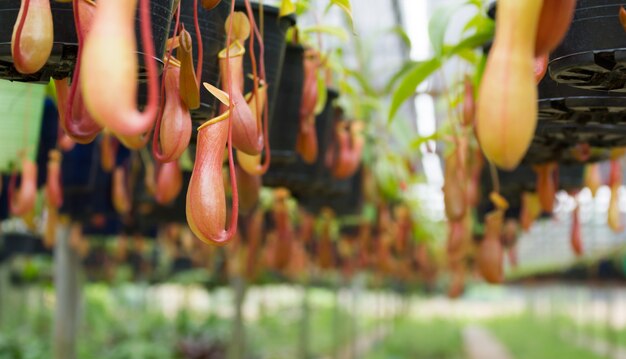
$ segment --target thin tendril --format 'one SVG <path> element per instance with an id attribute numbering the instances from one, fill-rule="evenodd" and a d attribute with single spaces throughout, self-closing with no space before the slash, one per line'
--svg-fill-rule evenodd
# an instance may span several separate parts
<path id="1" fill-rule="evenodd" d="M 259 57 L 260 77 L 266 84 L 264 85 L 269 86 L 266 76 L 265 59 L 264 61 L 265 50 L 263 38 L 264 27 L 263 4 L 262 0 L 259 1 L 259 9 L 261 25 L 261 29 L 260 32 L 252 12 L 251 6 L 249 0 L 245 0 L 245 4 L 254 34 L 251 38 L 250 43 L 251 60 L 253 67 L 253 74 L 255 82 L 253 91 L 256 91 L 258 85 L 258 81 L 256 71 L 256 58 L 254 52 L 252 37 L 256 37 L 259 44 Z M 263 132 L 265 152 L 265 159 L 260 171 L 262 175 L 268 171 L 271 161 L 271 152 L 269 138 L 269 107 L 269 100 L 266 95 L 263 110 Z M 257 96 L 255 101 L 259 101 Z M 254 103 L 256 104 L 258 110 L 258 103 Z"/>
<path id="2" fill-rule="evenodd" d="M 199 24 L 198 11 L 198 4 L 197 0 L 194 0 L 194 23 L 197 41 L 198 55 L 197 65 L 196 70 L 196 76 L 197 82 L 199 89 L 202 82 L 203 60 L 204 53 L 203 50 L 203 45 L 202 36 Z M 179 7 L 180 9 L 180 2 Z"/>
<path id="3" fill-rule="evenodd" d="M 500 186 L 498 173 L 496 168 L 494 164 L 490 161 L 489 160 L 490 173 L 492 181 L 493 191 L 499 194 L 500 194 Z"/>
<path id="4" fill-rule="evenodd" d="M 18 170 L 14 169 L 9 180 L 8 191 L 7 196 L 8 194 L 8 201 L 10 208 L 10 212 L 14 212 L 14 209 L 15 205 L 13 200 L 14 196 L 17 178 L 17 171 Z"/>
<path id="5" fill-rule="evenodd" d="M 146 108 L 142 115 L 145 118 L 154 118 L 158 112 L 159 102 L 158 71 L 155 56 L 155 49 L 153 41 L 150 6 L 150 0 L 140 0 L 141 39 L 143 44 L 144 54 L 144 60 L 147 71 L 148 79 L 148 99 Z M 148 132 L 152 129 L 150 128 Z"/>
<path id="6" fill-rule="evenodd" d="M 259 79 L 258 72 L 256 55 L 254 46 L 255 44 L 255 35 L 253 34 L 249 39 L 249 48 L 250 56 L 253 78 L 253 87 L 252 92 L 254 100 L 257 111 L 258 109 L 259 101 L 258 97 Z M 246 1 L 245 3 L 249 21 L 254 29 L 256 25 L 254 17 L 249 1 Z M 257 135 L 259 135 L 258 132 L 262 130 L 261 126 L 261 122 L 259 121 L 257 116 L 256 120 L 257 124 Z"/>
<path id="7" fill-rule="evenodd" d="M 239 206 L 238 192 L 235 169 L 232 142 L 232 117 L 229 115 L 228 124 L 228 141 L 227 143 L 228 151 L 229 171 L 232 191 L 232 210 L 230 227 L 227 232 L 225 241 L 229 241 L 234 235 L 237 229 Z M 231 0 L 231 7 L 230 11 L 231 19 L 228 30 L 226 54 L 227 60 L 226 64 L 227 82 L 229 97 L 229 110 L 231 115 L 234 108 L 232 92 L 232 81 L 230 67 L 230 49 L 232 41 L 233 17 L 235 10 L 235 0 Z"/>
<path id="8" fill-rule="evenodd" d="M 74 21 L 77 35 L 78 45 L 78 50 L 76 62 L 67 100 L 64 119 L 65 125 L 65 129 L 69 128 L 69 124 L 73 122 L 72 119 L 74 100 L 78 86 L 80 75 L 81 63 L 84 38 L 81 27 L 80 14 L 79 15 L 80 7 L 78 4 L 78 0 L 73 0 L 73 7 Z"/>

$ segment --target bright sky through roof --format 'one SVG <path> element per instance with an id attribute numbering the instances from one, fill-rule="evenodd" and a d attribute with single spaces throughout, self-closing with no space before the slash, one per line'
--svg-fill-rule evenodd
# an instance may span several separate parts
<path id="1" fill-rule="evenodd" d="M 415 61 L 422 61 L 426 60 L 431 56 L 431 52 L 428 28 L 429 13 L 427 0 L 403 0 L 403 10 L 405 26 L 406 31 L 412 43 L 411 54 L 411 59 Z M 417 115 L 417 122 L 418 132 L 420 136 L 429 136 L 436 132 L 436 124 L 435 109 L 433 99 L 430 95 L 425 94 L 416 96 L 415 103 Z M 440 187 L 443 183 L 443 176 L 441 168 L 441 163 L 436 153 L 430 153 L 426 151 L 426 147 L 423 145 L 422 150 L 423 158 L 422 163 L 428 183 Z M 427 88 L 428 84 L 425 81 L 418 90 L 424 92 Z M 434 141 L 430 143 L 430 147 L 434 152 L 436 149 L 436 144 Z"/>

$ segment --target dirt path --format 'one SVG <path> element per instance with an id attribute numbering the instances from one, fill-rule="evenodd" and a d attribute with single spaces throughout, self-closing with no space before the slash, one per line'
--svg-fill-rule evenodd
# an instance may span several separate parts
<path id="1" fill-rule="evenodd" d="M 364 358 L 367 353 L 379 342 L 385 338 L 390 332 L 390 327 L 383 327 L 383 328 L 371 330 L 370 332 L 358 338 L 356 345 L 350 343 L 339 350 L 337 356 L 330 355 L 322 359 L 343 359 Z M 356 352 L 352 355 L 353 350 Z"/>
<path id="2" fill-rule="evenodd" d="M 469 326 L 464 329 L 462 334 L 466 356 L 469 359 L 513 359 L 513 357 L 505 346 L 486 329 L 479 326 Z"/>
<path id="3" fill-rule="evenodd" d="M 586 349 L 601 357 L 606 357 L 612 359 L 626 359 L 626 348 L 619 346 L 615 346 L 606 340 L 599 338 L 593 338 L 589 336 L 567 331 L 561 332 L 561 337 L 573 345 Z"/>

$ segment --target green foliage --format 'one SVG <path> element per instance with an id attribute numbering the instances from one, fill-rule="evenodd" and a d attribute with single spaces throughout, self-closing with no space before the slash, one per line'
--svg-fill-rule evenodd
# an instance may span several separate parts
<path id="1" fill-rule="evenodd" d="M 18 167 L 21 166 L 20 155 L 21 151 L 26 150 L 26 154 L 29 159 L 35 160 L 37 152 L 46 87 L 40 85 L 0 80 L 0 115 L 2 122 L 0 129 L 0 142 L 2 146 L 0 152 L 0 172 L 9 173 L 12 169 L 12 164 L 16 163 Z"/>
<path id="2" fill-rule="evenodd" d="M 389 119 L 390 123 L 394 119 L 397 112 L 404 102 L 415 94 L 416 87 L 417 88 L 436 71 L 440 69 L 442 63 L 439 58 L 436 57 L 429 60 L 420 62 L 414 63 L 411 69 L 406 73 L 393 93 L 391 105 L 389 112 Z"/>
<path id="3" fill-rule="evenodd" d="M 457 0 L 446 4 L 437 8 L 433 13 L 428 27 L 431 44 L 433 48 L 435 58 L 441 59 L 444 54 L 444 45 L 446 32 L 451 18 L 461 7 L 467 3 L 466 1 Z"/>
<path id="4" fill-rule="evenodd" d="M 553 326 L 549 322 L 543 323 L 538 322 L 528 315 L 523 315 L 495 320 L 490 324 L 490 328 L 493 334 L 509 348 L 510 352 L 515 353 L 516 359 L 530 359 L 557 358 L 580 359 L 597 359 L 602 358 L 587 350 L 579 348 L 569 343 L 562 338 Z"/>
<path id="5" fill-rule="evenodd" d="M 430 59 L 412 64 L 410 69 L 404 68 L 394 77 L 392 84 L 399 83 L 394 89 L 392 95 L 392 101 L 388 115 L 388 121 L 393 121 L 399 109 L 403 103 L 414 95 L 417 88 L 432 75 L 439 70 L 452 58 L 459 57 L 478 68 L 484 62 L 482 54 L 477 49 L 492 39 L 494 31 L 494 22 L 483 13 L 483 0 L 466 0 L 449 3 L 436 9 L 429 23 L 429 35 L 434 54 Z M 459 8 L 467 5 L 475 7 L 477 14 L 468 21 L 464 27 L 463 33 L 460 42 L 453 44 L 445 44 L 445 37 L 450 21 Z"/>
<path id="6" fill-rule="evenodd" d="M 48 358 L 52 348 L 50 346 L 47 342 L 38 340 L 32 340 L 31 334 L 26 330 L 20 330 L 0 334 L 0 359 L 37 359 Z"/>
<path id="7" fill-rule="evenodd" d="M 399 320 L 395 325 L 395 329 L 389 333 L 385 340 L 375 347 L 373 351 L 365 359 L 384 359 L 417 358 L 432 359 L 459 359 L 463 358 L 463 351 L 461 334 L 461 330 L 457 323 L 438 319 L 430 321 L 422 320 L 412 320 L 404 318 Z"/>
<path id="8" fill-rule="evenodd" d="M 330 2 L 327 8 L 327 11 L 332 5 L 337 6 L 342 9 L 348 18 L 350 25 L 354 30 L 352 11 L 350 0 L 330 0 Z"/>
<path id="9" fill-rule="evenodd" d="M 306 35 L 305 39 L 310 39 L 311 34 L 324 34 L 331 35 L 340 40 L 346 43 L 349 39 L 349 35 L 343 27 L 326 25 L 316 25 L 304 28 L 300 31 L 300 35 Z M 307 41 L 313 43 L 312 39 Z"/>
<path id="10" fill-rule="evenodd" d="M 412 319 L 404 317 L 396 321 L 393 331 L 384 338 L 365 359 L 423 358 L 428 359 L 463 359 L 463 348 L 462 331 L 467 322 L 442 319 Z M 560 335 L 557 328 L 570 327 L 574 325 L 563 321 L 559 327 L 556 317 L 548 318 L 540 322 L 525 312 L 520 315 L 500 317 L 480 322 L 518 359 L 546 359 L 551 358 L 586 359 L 597 359 L 602 358 L 586 349 L 573 345 Z"/>
<path id="11" fill-rule="evenodd" d="M 232 319 L 221 315 L 207 315 L 187 308 L 168 316 L 158 307 L 153 304 L 154 298 L 149 297 L 145 286 L 127 284 L 115 287 L 90 283 L 84 290 L 84 309 L 77 339 L 77 358 L 119 359 L 183 359 L 192 357 L 183 355 L 185 347 L 203 348 L 208 351 L 224 353 L 231 337 Z M 52 340 L 54 305 L 42 299 L 53 292 L 32 286 L 30 290 L 11 288 L 12 318 L 3 318 L 4 327 L 0 329 L 0 359 L 48 359 L 53 351 Z M 247 321 L 246 325 L 249 357 L 257 359 L 268 358 L 293 358 L 297 356 L 300 330 L 301 305 L 297 302 L 268 310 L 262 310 L 258 319 Z M 325 357 L 337 346 L 345 346 L 348 341 L 352 319 L 349 313 L 341 308 L 335 310 L 334 297 L 329 291 L 310 288 L 309 343 L 312 357 Z M 35 306 L 31 302 L 34 294 L 41 294 L 42 302 Z M 221 307 L 230 303 L 218 302 Z"/>
<path id="12" fill-rule="evenodd" d="M 264 312 L 258 321 L 250 324 L 247 329 L 250 340 L 250 348 L 254 348 L 254 352 L 258 358 L 285 359 L 298 357 L 299 334 L 302 329 L 300 324 L 301 306 L 283 306 L 268 312 Z M 345 346 L 349 339 L 349 326 L 352 320 L 348 312 L 342 309 L 335 310 L 332 303 L 324 302 L 323 293 L 314 289 L 309 289 L 311 307 L 309 317 L 309 346 L 311 357 L 316 358 L 325 357 L 337 346 Z"/>
<path id="13" fill-rule="evenodd" d="M 383 155 L 378 157 L 374 164 L 374 171 L 381 193 L 387 198 L 393 200 L 398 200 L 402 199 L 402 188 L 407 186 L 410 175 L 403 157 L 393 152 L 388 152 Z"/>

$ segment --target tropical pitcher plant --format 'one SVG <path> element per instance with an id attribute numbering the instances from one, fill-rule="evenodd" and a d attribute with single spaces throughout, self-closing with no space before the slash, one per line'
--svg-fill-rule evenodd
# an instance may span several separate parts
<path id="1" fill-rule="evenodd" d="M 198 23 L 198 0 L 193 0 L 195 25 L 198 47 L 198 59 L 195 70 L 191 36 L 180 24 L 180 1 L 175 10 L 174 36 L 167 41 L 160 97 L 158 85 L 158 72 L 152 35 L 150 0 L 116 0 L 96 3 L 90 0 L 73 0 L 73 7 L 78 43 L 77 63 L 71 79 L 56 80 L 61 127 L 70 139 L 78 143 L 90 143 L 105 128 L 107 135 L 101 143 L 103 168 L 115 174 L 113 201 L 121 213 L 128 212 L 128 203 L 122 199 L 124 171 L 120 168 L 113 171 L 115 145 L 110 135 L 117 137 L 122 144 L 132 149 L 141 149 L 153 137 L 153 156 L 159 162 L 155 182 L 158 203 L 170 203 L 180 191 L 180 168 L 176 162 L 188 146 L 191 136 L 191 120 L 189 111 L 199 107 L 203 52 Z M 209 121 L 199 129 L 198 154 L 189 190 L 188 215 L 190 225 L 198 237 L 210 243 L 225 243 L 231 238 L 237 226 L 222 232 L 215 230 L 227 217 L 221 181 L 221 153 L 226 146 L 237 148 L 241 168 L 256 177 L 267 170 L 270 160 L 267 133 L 267 117 L 265 71 L 261 32 L 255 22 L 250 3 L 246 1 L 247 14 L 235 12 L 232 2 L 230 20 L 227 24 L 227 47 L 220 55 L 220 68 L 223 90 L 218 97 L 226 104 L 217 120 Z M 23 73 L 33 73 L 42 68 L 49 56 L 52 45 L 52 19 L 49 0 L 24 0 L 14 30 L 12 51 L 16 68 Z M 137 9 L 139 10 L 141 37 L 147 74 L 147 103 L 143 112 L 139 111 L 136 103 L 138 66 L 134 28 Z M 249 38 L 254 85 L 252 93 L 243 95 L 243 67 L 244 41 Z M 22 188 L 16 196 L 14 213 L 22 213 L 29 209 L 28 181 L 23 180 Z M 233 194 L 232 224 L 236 224 L 238 198 L 234 171 L 231 171 Z M 201 5 L 208 10 L 214 8 L 220 1 L 204 0 Z M 261 46 L 259 66 L 253 50 L 256 40 Z M 24 179 L 32 177 L 31 165 L 24 164 Z M 111 63 L 108 56 L 116 53 L 117 62 Z M 265 161 L 261 164 L 261 152 L 266 148 Z M 229 163 L 232 170 L 234 163 L 231 152 Z"/>
<path id="2" fill-rule="evenodd" d="M 353 176 L 357 172 L 360 167 L 363 152 L 365 145 L 365 139 L 363 133 L 364 124 L 360 121 L 348 121 L 343 118 L 343 111 L 339 108 L 336 109 L 335 120 L 334 142 L 326 149 L 325 162 L 326 167 L 330 169 L 332 176 L 337 179 L 346 179 Z"/>
<path id="3" fill-rule="evenodd" d="M 538 0 L 526 1 L 504 0 L 498 2 L 495 37 L 487 62 L 479 94 L 477 110 L 477 136 L 486 157 L 497 166 L 506 170 L 512 170 L 518 166 L 529 147 L 535 132 L 537 121 L 537 81 L 542 75 L 537 76 L 536 62 L 545 62 L 546 56 L 557 47 L 564 37 L 572 20 L 575 7 L 575 0 L 551 1 Z"/>
<path id="4" fill-rule="evenodd" d="M 261 59 L 261 79 L 256 76 L 256 61 L 254 55 L 254 40 L 249 42 L 253 68 L 254 87 L 250 94 L 244 95 L 243 57 L 246 52 L 244 44 L 249 37 L 261 41 L 261 34 L 255 22 L 250 3 L 246 1 L 247 14 L 234 11 L 234 1 L 231 5 L 231 13 L 226 22 L 227 42 L 226 48 L 219 53 L 219 65 L 222 90 L 207 83 L 203 86 L 221 102 L 220 114 L 199 127 L 196 158 L 187 194 L 186 212 L 189 225 L 196 236 L 204 242 L 222 245 L 228 243 L 236 233 L 238 220 L 239 202 L 233 147 L 237 149 L 241 168 L 251 170 L 255 176 L 263 172 L 257 168 L 269 166 L 269 161 L 260 166 L 261 152 L 267 143 L 267 125 L 266 86 L 264 79 L 264 67 Z M 224 151 L 228 147 L 228 163 L 232 196 L 232 212 L 230 218 L 230 228 L 225 229 L 227 213 L 224 184 L 221 171 Z M 251 161 L 244 164 L 243 157 Z"/>

